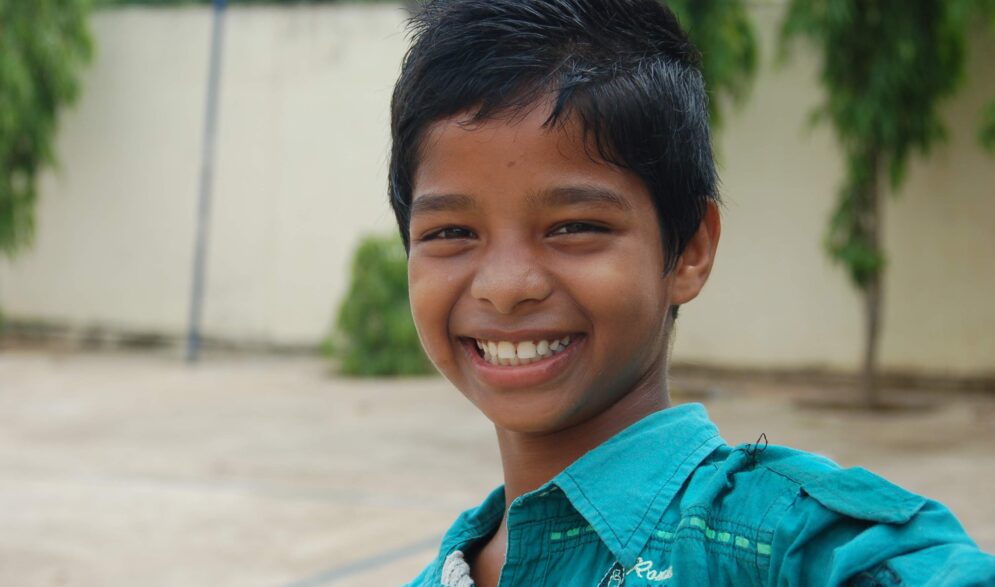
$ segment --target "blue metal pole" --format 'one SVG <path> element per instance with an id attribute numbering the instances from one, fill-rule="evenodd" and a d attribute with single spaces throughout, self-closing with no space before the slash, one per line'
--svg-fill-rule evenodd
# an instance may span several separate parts
<path id="1" fill-rule="evenodd" d="M 205 124 L 204 129 L 195 240 L 193 273 L 186 355 L 187 362 L 193 363 L 198 360 L 201 342 L 201 324 L 206 275 L 206 262 L 211 199 L 213 186 L 214 156 L 216 138 L 218 90 L 221 71 L 223 40 L 223 26 L 226 0 L 213 0 L 213 10 Z"/>

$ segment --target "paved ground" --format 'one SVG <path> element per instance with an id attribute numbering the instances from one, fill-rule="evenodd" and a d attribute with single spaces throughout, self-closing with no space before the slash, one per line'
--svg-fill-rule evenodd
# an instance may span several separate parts
<path id="1" fill-rule="evenodd" d="M 121 586 L 130 585 L 313 587 L 328 585 L 395 586 L 416 573 L 433 554 L 435 542 L 459 511 L 474 504 L 499 481 L 498 461 L 489 424 L 442 380 L 362 381 L 333 378 L 318 359 L 216 358 L 189 369 L 172 355 L 60 355 L 9 351 L 0 355 L 0 586 Z M 763 430 L 771 442 L 824 452 L 846 465 L 863 464 L 912 489 L 947 502 L 986 550 L 995 550 L 995 509 L 990 506 L 995 483 L 995 397 L 934 394 L 941 402 L 935 410 L 884 416 L 798 408 L 797 395 L 838 391 L 727 383 L 676 381 L 677 389 L 717 388 L 705 402 L 729 443 L 752 442 Z"/>

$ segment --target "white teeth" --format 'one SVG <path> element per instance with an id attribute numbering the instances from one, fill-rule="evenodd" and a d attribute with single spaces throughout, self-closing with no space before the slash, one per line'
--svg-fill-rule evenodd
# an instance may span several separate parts
<path id="1" fill-rule="evenodd" d="M 569 335 L 553 340 L 523 341 L 516 343 L 508 341 L 494 341 L 474 340 L 483 355 L 484 360 L 494 365 L 512 366 L 528 364 L 543 360 L 561 352 L 570 344 L 571 338 Z"/>
<path id="2" fill-rule="evenodd" d="M 517 346 L 517 357 L 520 359 L 532 359 L 536 357 L 536 345 L 531 341 L 522 341 Z"/>

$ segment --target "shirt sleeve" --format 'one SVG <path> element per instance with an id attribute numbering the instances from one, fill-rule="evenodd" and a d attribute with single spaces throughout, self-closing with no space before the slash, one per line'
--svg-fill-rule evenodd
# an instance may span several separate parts
<path id="1" fill-rule="evenodd" d="M 772 543 L 768 584 L 781 586 L 794 585 L 920 586 L 938 587 L 995 586 L 995 558 L 979 550 L 953 514 L 943 505 L 913 494 L 863 469 L 856 468 L 829 472 L 810 483 L 802 484 L 795 500 L 778 525 Z"/>

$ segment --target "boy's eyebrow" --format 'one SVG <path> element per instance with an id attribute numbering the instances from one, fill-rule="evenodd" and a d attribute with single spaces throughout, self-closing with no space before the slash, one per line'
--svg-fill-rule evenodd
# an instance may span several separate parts
<path id="1" fill-rule="evenodd" d="M 412 217 L 417 215 L 436 212 L 457 211 L 464 211 L 476 208 L 478 203 L 472 198 L 463 194 L 438 194 L 430 193 L 418 196 L 412 201 L 411 214 Z"/>
<path id="2" fill-rule="evenodd" d="M 632 210 L 632 205 L 628 200 L 614 191 L 596 186 L 578 185 L 552 188 L 530 195 L 528 199 L 529 206 L 535 209 L 546 207 L 558 207 L 574 205 L 588 205 L 612 207 L 625 211 Z M 416 197 L 412 202 L 411 216 L 440 212 L 465 211 L 477 208 L 478 204 L 475 199 L 467 195 L 455 193 L 449 194 L 428 193 Z"/>
<path id="3" fill-rule="evenodd" d="M 585 204 L 589 205 L 613 207 L 625 211 L 632 210 L 632 205 L 626 198 L 615 192 L 605 188 L 583 185 L 558 187 L 532 194 L 529 199 L 530 205 L 535 208 L 565 206 Z"/>

